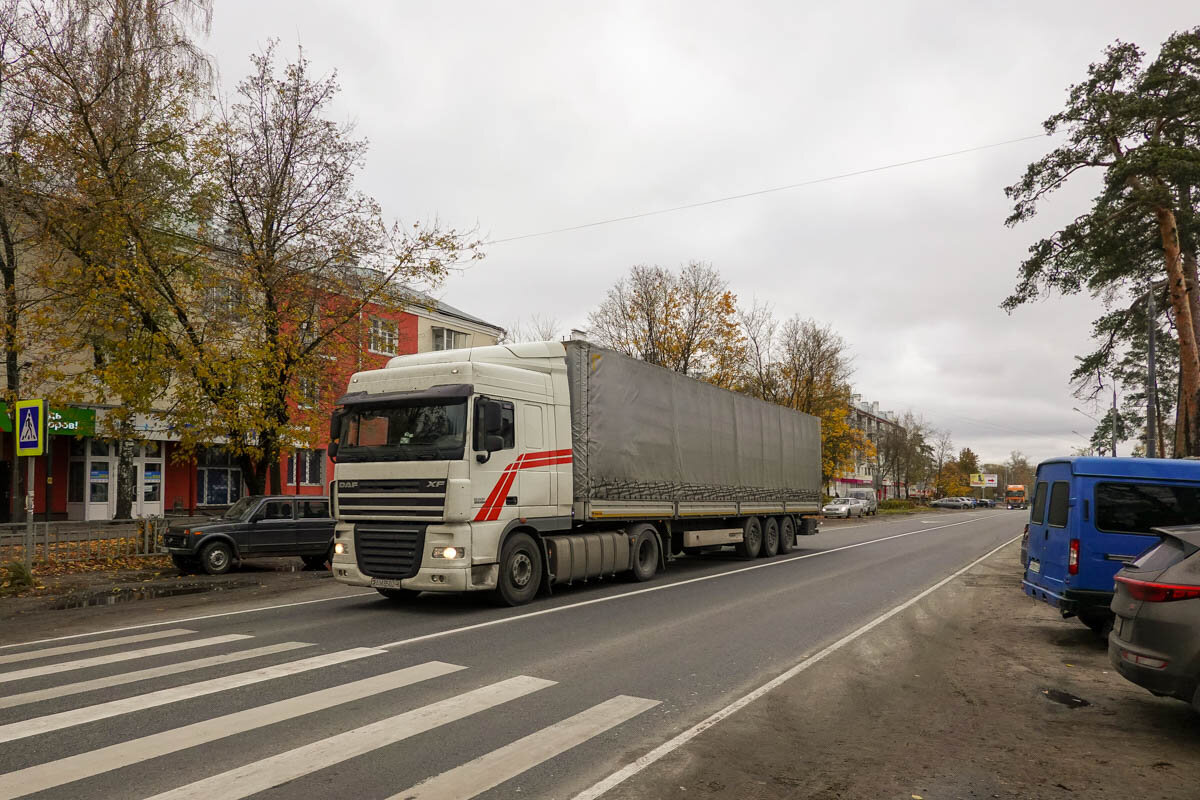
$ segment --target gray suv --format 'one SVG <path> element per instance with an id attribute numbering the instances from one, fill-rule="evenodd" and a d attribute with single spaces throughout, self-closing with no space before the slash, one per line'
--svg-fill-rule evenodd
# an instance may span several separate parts
<path id="1" fill-rule="evenodd" d="M 1157 695 L 1174 697 L 1190 703 L 1200 712 L 1200 525 L 1152 529 L 1162 540 L 1116 574 L 1115 592 L 1110 607 L 1115 617 L 1109 640 L 1109 659 L 1122 676 Z"/>
<path id="2" fill-rule="evenodd" d="M 329 498 L 313 496 L 248 496 L 242 498 L 219 517 L 186 524 L 172 524 L 164 538 L 164 544 L 175 565 L 183 572 L 202 570 L 210 575 L 226 573 L 234 564 L 247 558 L 299 556 L 308 568 L 319 568 L 332 559 L 334 521 L 331 516 Z"/>

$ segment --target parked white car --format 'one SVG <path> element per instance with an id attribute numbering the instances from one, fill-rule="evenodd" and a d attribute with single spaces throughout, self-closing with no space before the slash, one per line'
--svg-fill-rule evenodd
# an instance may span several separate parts
<path id="1" fill-rule="evenodd" d="M 822 515 L 826 517 L 839 517 L 843 518 L 858 517 L 862 517 L 864 512 L 865 506 L 862 501 L 852 498 L 836 498 L 822 508 Z"/>

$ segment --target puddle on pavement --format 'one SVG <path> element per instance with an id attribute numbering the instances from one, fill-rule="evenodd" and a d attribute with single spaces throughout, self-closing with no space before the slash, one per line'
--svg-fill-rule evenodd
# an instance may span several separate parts
<path id="1" fill-rule="evenodd" d="M 109 606 L 127 602 L 215 591 L 214 587 L 206 585 L 177 586 L 142 587 L 114 592 L 108 591 L 71 594 L 56 598 L 52 605 L 55 610 L 99 606 Z M 232 588 L 238 584 L 231 584 L 220 587 L 220 589 Z"/>
<path id="2" fill-rule="evenodd" d="M 1090 702 L 1082 698 L 1058 689 L 1046 689 L 1040 690 L 1047 699 L 1065 706 L 1069 708 L 1080 708 L 1090 706 Z"/>

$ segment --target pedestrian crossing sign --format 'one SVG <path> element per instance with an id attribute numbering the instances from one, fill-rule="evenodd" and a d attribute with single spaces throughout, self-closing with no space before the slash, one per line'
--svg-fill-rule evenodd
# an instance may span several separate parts
<path id="1" fill-rule="evenodd" d="M 46 405 L 45 400 L 25 400 L 16 402 L 17 418 L 16 422 L 17 442 L 17 456 L 40 456 L 45 453 L 46 433 Z"/>

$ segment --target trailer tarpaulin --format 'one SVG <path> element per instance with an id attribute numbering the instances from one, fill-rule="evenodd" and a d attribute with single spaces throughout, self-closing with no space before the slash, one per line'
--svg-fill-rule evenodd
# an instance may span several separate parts
<path id="1" fill-rule="evenodd" d="M 662 501 L 757 500 L 817 502 L 820 495 L 820 426 L 815 417 L 731 391 L 583 342 L 566 342 L 571 407 L 575 500 L 649 500 Z"/>

